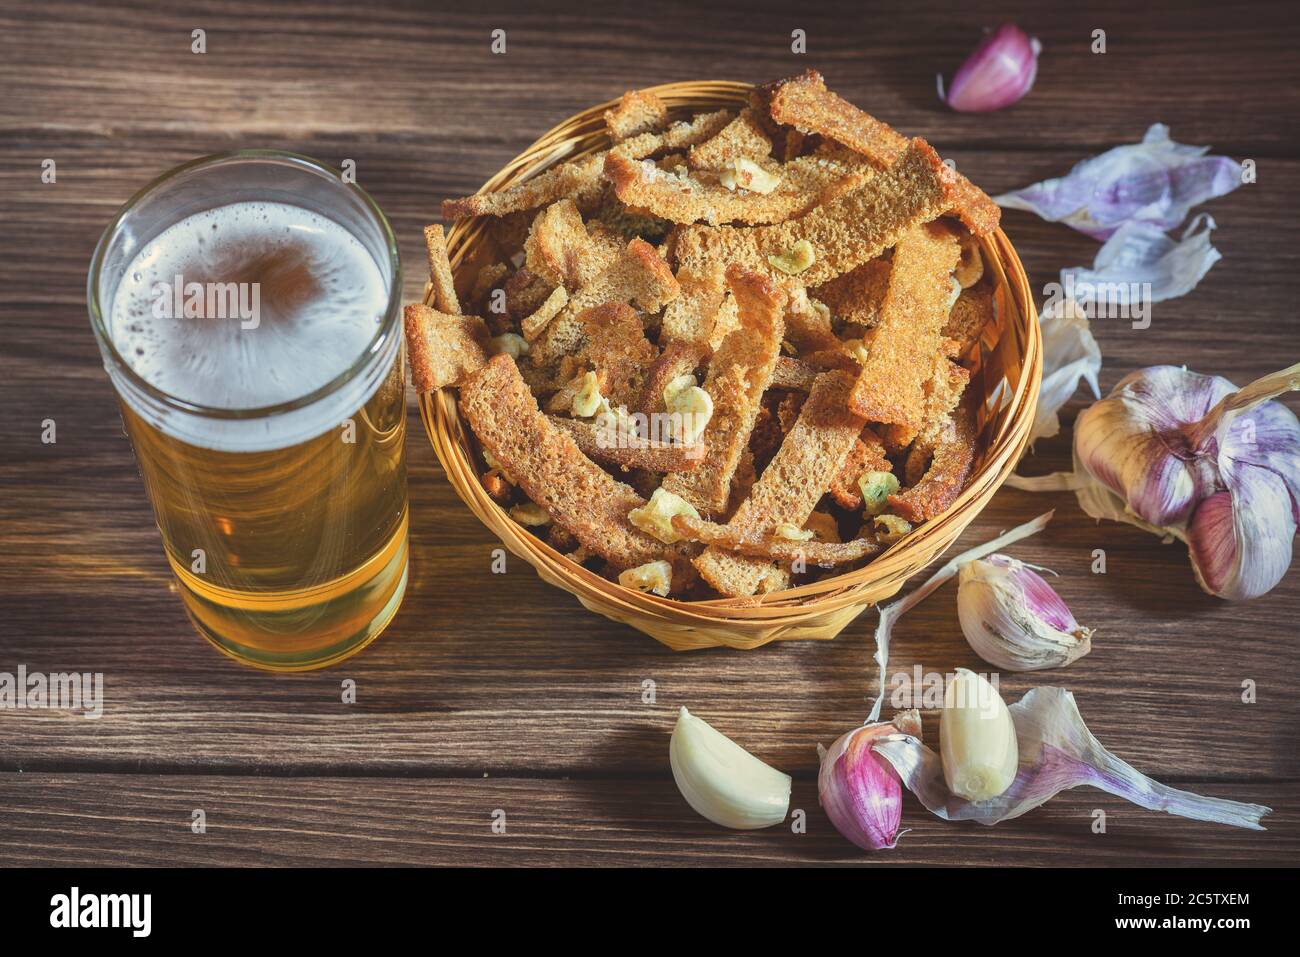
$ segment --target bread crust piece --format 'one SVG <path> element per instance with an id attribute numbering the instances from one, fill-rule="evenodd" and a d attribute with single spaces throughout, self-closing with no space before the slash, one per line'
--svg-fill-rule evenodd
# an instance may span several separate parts
<path id="1" fill-rule="evenodd" d="M 812 291 L 814 296 L 828 307 L 835 316 L 847 323 L 871 327 L 879 321 L 879 311 L 888 287 L 890 264 L 886 259 L 874 259 L 819 286 Z"/>
<path id="2" fill-rule="evenodd" d="M 667 124 L 668 112 L 666 105 L 657 95 L 649 91 L 629 91 L 624 93 L 616 107 L 605 111 L 603 115 L 606 127 L 614 143 L 618 143 L 639 134 L 659 131 Z"/>
<path id="3" fill-rule="evenodd" d="M 698 343 L 670 340 L 646 371 L 640 395 L 634 404 L 634 410 L 648 415 L 664 410 L 663 393 L 668 384 L 682 375 L 693 374 L 708 354 L 707 347 Z"/>
<path id="4" fill-rule="evenodd" d="M 488 330 L 482 318 L 445 314 L 422 304 L 411 304 L 404 308 L 403 324 L 413 383 L 417 391 L 422 393 L 457 384 L 468 375 L 483 367 L 488 362 L 487 351 Z"/>
<path id="5" fill-rule="evenodd" d="M 772 119 L 790 125 L 803 132 L 826 136 L 862 154 L 882 168 L 892 165 L 906 151 L 908 140 L 890 126 L 878 120 L 827 89 L 821 74 L 811 69 L 798 76 L 780 81 L 765 88 Z M 984 235 L 995 231 L 1000 221 L 1000 210 L 989 197 L 963 176 L 957 174 L 950 210 L 959 216 L 973 234 Z"/>
<path id="6" fill-rule="evenodd" d="M 564 286 L 557 285 L 539 307 L 532 313 L 523 319 L 520 324 L 520 330 L 524 338 L 529 342 L 535 341 L 538 336 L 542 333 L 547 325 L 567 304 L 569 298 Z"/>
<path id="7" fill-rule="evenodd" d="M 451 220 L 481 215 L 501 216 L 546 205 L 564 198 L 570 198 L 580 205 L 595 202 L 606 183 L 603 172 L 605 156 L 611 151 L 602 151 L 556 166 L 503 190 L 443 201 L 442 216 Z M 722 111 L 695 115 L 689 123 L 678 123 L 661 133 L 642 133 L 614 146 L 612 150 L 635 159 L 640 159 L 661 151 L 680 150 L 704 141 L 718 132 L 735 116 L 732 112 Z"/>
<path id="8" fill-rule="evenodd" d="M 938 437 L 941 430 L 960 401 L 970 379 L 970 372 L 949 359 L 942 348 L 933 358 L 932 372 L 923 387 L 923 402 L 921 424 L 915 429 L 899 425 L 888 425 L 883 428 L 882 435 L 885 446 L 893 450 L 903 449 L 915 441 L 933 443 Z"/>
<path id="9" fill-rule="evenodd" d="M 612 151 L 605 159 L 605 172 L 621 202 L 659 218 L 683 225 L 700 222 L 716 225 L 723 223 L 765 224 L 780 223 L 808 212 L 831 196 L 840 194 L 870 179 L 874 172 L 869 165 L 850 156 L 833 157 L 824 155 L 801 157 L 782 165 L 766 159 L 760 164 L 766 172 L 779 178 L 776 187 L 767 194 L 741 189 L 730 189 L 721 184 L 715 171 L 664 170 L 646 160 L 637 161 Z"/>
<path id="10" fill-rule="evenodd" d="M 603 395 L 615 406 L 631 406 L 638 400 L 646 371 L 658 355 L 658 349 L 647 340 L 641 320 L 637 312 L 625 303 L 613 302 L 591 308 L 577 316 L 587 337 L 586 356 L 604 381 Z"/>
<path id="11" fill-rule="evenodd" d="M 924 385 L 934 369 L 934 357 L 940 350 L 941 332 L 946 321 L 951 290 L 951 273 L 960 253 L 955 233 L 940 224 L 925 224 L 908 231 L 897 243 L 893 256 L 888 290 L 882 305 L 878 329 L 848 402 L 854 412 L 873 422 L 900 425 L 915 431 L 923 424 Z"/>
<path id="12" fill-rule="evenodd" d="M 738 302 L 741 327 L 727 336 L 713 356 L 703 387 L 712 400 L 714 411 L 702 437 L 709 450 L 700 468 L 668 477 L 662 487 L 686 500 L 703 514 L 719 514 L 726 508 L 732 479 L 752 432 L 763 394 L 769 386 L 783 335 L 783 315 L 787 293 L 770 279 L 735 266 L 727 271 L 727 281 Z"/>
<path id="13" fill-rule="evenodd" d="M 584 454 L 594 460 L 616 466 L 624 470 L 638 468 L 657 473 L 685 472 L 697 468 L 704 459 L 704 445 L 689 446 L 673 443 L 654 441 L 605 429 L 594 422 L 551 416 L 549 420 L 554 427 L 570 435 Z"/>
<path id="14" fill-rule="evenodd" d="M 713 137 L 691 148 L 688 157 L 690 168 L 697 170 L 721 171 L 731 167 L 735 160 L 743 158 L 758 161 L 768 158 L 772 154 L 773 143 L 764 131 L 761 115 L 752 108 L 744 108 L 739 115 Z"/>
<path id="15" fill-rule="evenodd" d="M 942 334 L 956 341 L 958 354 L 963 354 L 977 342 L 985 329 L 991 325 L 995 317 L 995 304 L 994 289 L 991 283 L 981 281 L 963 290 L 954 303 Z"/>
<path id="16" fill-rule="evenodd" d="M 524 244 L 525 264 L 530 271 L 556 286 L 563 286 L 569 293 L 592 281 L 617 255 L 624 245 L 602 229 L 594 236 L 588 229 L 575 203 L 567 197 L 552 204 L 541 211 L 534 220 Z"/>
<path id="17" fill-rule="evenodd" d="M 426 225 L 424 232 L 429 263 L 435 308 L 444 313 L 451 314 L 459 314 L 462 310 L 456 293 L 452 271 L 450 265 L 444 230 L 442 225 Z"/>
<path id="18" fill-rule="evenodd" d="M 847 408 L 846 400 L 854 378 L 844 370 L 832 370 L 818 377 L 795 425 L 727 526 L 745 532 L 770 533 L 783 522 L 802 528 L 837 475 L 865 426 L 865 421 Z M 703 578 L 723 595 L 740 597 L 787 587 L 790 573 L 769 561 L 739 556 L 712 546 L 692 561 Z"/>
<path id="19" fill-rule="evenodd" d="M 501 464 L 530 499 L 548 512 L 555 523 L 572 533 L 582 545 L 620 569 L 674 556 L 674 550 L 633 527 L 627 519 L 628 512 L 646 503 L 631 487 L 619 482 L 584 455 L 570 435 L 556 428 L 540 410 L 511 357 L 499 354 L 461 385 L 460 408 L 479 442 Z"/>
<path id="20" fill-rule="evenodd" d="M 635 238 L 598 276 L 571 296 L 566 306 L 546 327 L 534 345 L 531 356 L 534 365 L 540 367 L 549 366 L 565 355 L 576 352 L 584 343 L 584 330 L 578 317 L 589 308 L 610 303 L 632 303 L 649 313 L 654 313 L 679 294 L 679 286 L 668 265 L 647 242 Z"/>
<path id="21" fill-rule="evenodd" d="M 786 564 L 801 561 L 806 564 L 822 567 L 832 567 L 849 563 L 879 552 L 882 548 L 878 542 L 868 539 L 859 539 L 844 543 L 819 541 L 812 539 L 804 541 L 788 539 L 730 525 L 721 525 L 684 515 L 675 515 L 671 521 L 678 533 L 690 539 L 748 557 Z"/>
<path id="22" fill-rule="evenodd" d="M 751 227 L 684 226 L 675 242 L 679 265 L 694 267 L 706 263 L 736 263 L 786 282 L 791 278 L 773 267 L 768 258 L 783 256 L 797 243 L 806 240 L 816 252 L 813 264 L 793 278 L 807 286 L 818 286 L 880 255 L 913 226 L 938 218 L 951 204 L 956 175 L 924 141 L 917 139 L 895 164 L 863 185 L 797 219 L 774 225 Z"/>
<path id="23" fill-rule="evenodd" d="M 666 305 L 660 333 L 668 340 L 699 344 L 708 344 L 715 328 L 718 315 L 726 296 L 726 284 L 722 265 L 705 265 L 697 267 L 682 267 L 675 275 L 681 294 Z"/>
<path id="24" fill-rule="evenodd" d="M 864 428 L 837 474 L 828 491 L 837 504 L 846 509 L 855 510 L 861 509 L 864 504 L 858 479 L 867 472 L 892 472 L 892 466 L 886 455 L 885 446 L 880 437 L 869 426 Z"/>
<path id="25" fill-rule="evenodd" d="M 977 436 L 974 412 L 971 401 L 965 401 L 953 412 L 950 424 L 942 432 L 935 445 L 930 465 L 921 480 L 911 487 L 888 497 L 887 502 L 893 512 L 914 524 L 929 520 L 944 512 L 961 493 L 973 465 Z M 912 468 L 910 457 L 908 467 Z"/>

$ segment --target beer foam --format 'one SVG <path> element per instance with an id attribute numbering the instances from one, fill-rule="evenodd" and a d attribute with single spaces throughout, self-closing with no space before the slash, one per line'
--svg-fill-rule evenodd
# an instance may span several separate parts
<path id="1" fill-rule="evenodd" d="M 277 202 L 239 202 L 198 212 L 172 225 L 142 247 L 125 270 L 112 297 L 108 329 L 118 353 L 139 377 L 174 398 L 211 409 L 249 410 L 303 398 L 341 375 L 363 356 L 385 318 L 389 293 L 379 266 L 358 239 L 337 222 L 301 207 Z M 130 389 L 120 390 L 134 410 L 174 437 L 208 448 L 238 451 L 284 447 L 328 431 L 360 407 L 378 387 L 373 369 L 315 404 L 265 420 L 222 420 L 151 408 Z"/>
<path id="2" fill-rule="evenodd" d="M 364 352 L 382 322 L 387 305 L 387 288 L 377 264 L 360 242 L 337 222 L 300 207 L 276 202 L 240 202 L 195 213 L 168 228 L 141 248 L 125 271 L 112 298 L 110 331 L 118 352 L 138 375 L 163 392 L 191 403 L 217 409 L 248 409 L 289 402 L 311 393 L 348 369 Z M 203 315 L 185 317 L 185 302 L 200 289 Z"/>

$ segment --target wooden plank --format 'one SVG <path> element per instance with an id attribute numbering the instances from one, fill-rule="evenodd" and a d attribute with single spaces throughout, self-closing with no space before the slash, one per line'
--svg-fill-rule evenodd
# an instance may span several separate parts
<path id="1" fill-rule="evenodd" d="M 1067 860 L 1080 865 L 1255 866 L 1266 860 L 1293 860 L 1300 851 L 1300 820 L 1281 786 L 1197 782 L 1187 785 L 1220 796 L 1277 802 L 1265 833 L 1193 822 L 1139 809 L 1090 788 L 1070 792 L 1026 816 L 991 828 L 940 821 L 906 796 L 902 826 L 910 829 L 893 851 L 862 852 L 839 836 L 817 805 L 814 778 L 796 779 L 790 807 L 804 812 L 805 833 L 794 833 L 789 823 L 761 831 L 728 831 L 706 822 L 687 807 L 670 779 L 610 780 L 283 778 L 213 776 L 2 774 L 0 778 L 0 865 L 360 866 L 367 865 L 550 866 L 711 866 L 956 864 L 1034 866 Z M 207 833 L 192 832 L 195 809 L 204 811 Z M 1092 833 L 1096 810 L 1105 811 L 1105 834 Z M 492 831 L 495 812 L 504 812 L 505 833 Z"/>
<path id="2" fill-rule="evenodd" d="M 0 75 L 10 96 L 9 129 L 71 128 L 116 134 L 134 127 L 176 134 L 219 131 L 235 146 L 263 136 L 282 140 L 317 131 L 400 137 L 436 130 L 445 144 L 505 143 L 492 170 L 538 133 L 580 108 L 639 85 L 700 78 L 766 80 L 817 66 L 843 94 L 908 132 L 947 147 L 964 143 L 1048 151 L 1135 138 L 1153 121 L 1166 121 L 1183 141 L 1259 150 L 1261 155 L 1295 155 L 1300 122 L 1293 108 L 1296 77 L 1291 13 L 1285 4 L 1259 4 L 1232 12 L 1163 0 L 1134 8 L 1117 0 L 1086 6 L 977 2 L 955 6 L 928 0 L 880 15 L 848 2 L 789 10 L 751 3 L 663 4 L 650 16 L 642 4 L 618 0 L 594 9 L 540 10 L 518 0 L 492 8 L 432 8 L 413 1 L 350 6 L 343 0 L 268 7 L 253 0 L 224 0 L 198 14 L 137 2 L 106 7 L 84 0 L 60 0 L 35 10 L 9 9 L 0 20 Z M 1016 108 L 991 115 L 955 115 L 936 99 L 935 74 L 952 75 L 988 28 L 1007 20 L 1019 22 L 1045 46 L 1036 87 Z M 191 30 L 207 30 L 207 53 L 191 54 Z M 506 54 L 490 53 L 493 29 L 507 30 Z M 807 54 L 791 53 L 791 30 L 806 32 Z M 1095 29 L 1107 31 L 1106 54 L 1091 53 Z M 481 182 L 474 165 L 457 164 L 463 183 Z"/>

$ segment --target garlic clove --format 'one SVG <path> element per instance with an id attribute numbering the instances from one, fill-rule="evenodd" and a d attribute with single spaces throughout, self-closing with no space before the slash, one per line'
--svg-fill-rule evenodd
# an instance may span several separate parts
<path id="1" fill-rule="evenodd" d="M 962 632 L 973 650 L 985 661 L 1008 671 L 1029 671 L 1063 666 L 1089 653 L 1092 631 L 1079 625 L 1065 603 L 1050 585 L 1029 566 L 1005 555 L 997 554 L 989 558 L 965 563 L 959 572 L 958 613 Z"/>
<path id="2" fill-rule="evenodd" d="M 921 735 L 919 712 L 912 710 L 898 714 L 892 722 L 880 722 L 853 729 L 836 740 L 829 749 L 818 748 L 821 759 L 818 781 L 819 802 L 836 828 L 846 839 L 866 850 L 890 849 L 896 845 L 901 818 L 902 796 L 901 782 L 893 766 L 872 751 L 875 741 L 885 735 L 900 733 Z"/>
<path id="3" fill-rule="evenodd" d="M 695 811 L 716 824 L 735 829 L 756 829 L 772 826 L 784 820 L 788 811 L 792 780 L 790 776 L 770 767 L 682 706 L 670 742 L 670 762 L 675 782 L 686 801 Z"/>
<path id="4" fill-rule="evenodd" d="M 1278 475 L 1265 469 L 1245 466 L 1227 476 L 1234 486 L 1232 491 L 1222 491 L 1207 497 L 1196 509 L 1186 535 L 1196 580 L 1206 592 L 1228 600 L 1240 600 L 1258 597 L 1272 589 L 1287 572 L 1292 556 L 1292 543 L 1297 531 L 1291 500 L 1284 482 Z"/>
<path id="5" fill-rule="evenodd" d="M 940 751 L 945 780 L 951 792 L 974 803 L 990 799 L 1005 793 L 1015 779 L 1019 764 L 1019 754 L 1014 724 L 1007 708 L 998 692 L 986 679 L 966 669 L 957 669 L 955 676 L 948 682 L 940 725 Z"/>

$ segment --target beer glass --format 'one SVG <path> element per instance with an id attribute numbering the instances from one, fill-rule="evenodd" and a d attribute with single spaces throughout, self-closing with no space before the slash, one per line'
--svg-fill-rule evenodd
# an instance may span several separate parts
<path id="1" fill-rule="evenodd" d="M 338 663 L 380 635 L 401 602 L 407 579 L 407 494 L 404 450 L 405 410 L 398 251 L 389 223 L 366 192 L 312 159 L 279 151 L 244 151 L 201 158 L 164 174 L 133 197 L 108 225 L 95 250 L 86 290 L 90 318 L 184 604 L 199 633 L 239 662 L 271 670 L 303 670 Z"/>

